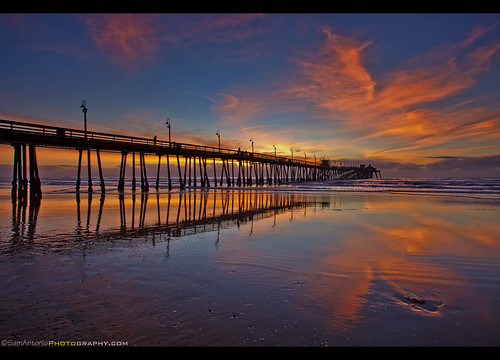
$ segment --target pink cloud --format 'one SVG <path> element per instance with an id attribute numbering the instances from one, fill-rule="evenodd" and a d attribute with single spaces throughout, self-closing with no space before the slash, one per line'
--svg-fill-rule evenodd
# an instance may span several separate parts
<path id="1" fill-rule="evenodd" d="M 132 67 L 138 64 L 151 59 L 161 50 L 173 46 L 185 46 L 196 42 L 221 43 L 241 40 L 253 36 L 256 30 L 250 26 L 259 15 L 244 14 L 240 15 L 216 15 L 177 14 L 173 15 L 165 14 L 96 14 L 83 17 L 84 21 L 88 26 L 92 38 L 100 51 L 118 65 L 126 67 Z"/>
<path id="2" fill-rule="evenodd" d="M 139 61 L 148 59 L 153 54 L 161 47 L 161 36 L 155 25 L 158 21 L 158 17 L 154 15 L 114 14 L 99 14 L 85 16 L 85 21 L 89 28 L 91 35 L 99 50 L 117 64 L 128 67 L 134 65 Z"/>

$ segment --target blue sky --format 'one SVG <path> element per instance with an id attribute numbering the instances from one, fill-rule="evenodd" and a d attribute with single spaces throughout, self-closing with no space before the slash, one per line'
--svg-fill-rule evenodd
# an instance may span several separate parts
<path id="1" fill-rule="evenodd" d="M 256 151 L 274 152 L 273 143 L 281 155 L 305 156 L 333 159 L 349 159 L 373 164 L 391 175 L 423 176 L 428 175 L 470 174 L 472 167 L 477 175 L 500 175 L 500 18 L 499 14 L 118 14 L 0 14 L 0 37 L 3 53 L 0 59 L 0 118 L 83 128 L 82 99 L 87 101 L 89 130 L 112 132 L 167 139 L 166 118 L 171 119 L 173 140 L 214 146 L 217 142 L 216 131 L 220 129 L 222 146 L 249 149 L 253 137 Z M 8 145 L 0 147 L 0 164 L 10 164 L 12 151 Z M 50 158 L 43 161 L 50 166 Z"/>

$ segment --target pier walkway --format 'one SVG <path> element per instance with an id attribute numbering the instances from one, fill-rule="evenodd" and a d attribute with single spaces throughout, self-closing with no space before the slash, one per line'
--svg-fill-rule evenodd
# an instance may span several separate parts
<path id="1" fill-rule="evenodd" d="M 156 187 L 158 189 L 161 162 L 163 156 L 166 160 L 169 189 L 172 190 L 171 160 L 177 163 L 177 175 L 181 189 L 192 186 L 197 187 L 224 186 L 252 186 L 275 185 L 298 181 L 317 181 L 337 179 L 362 179 L 380 177 L 380 171 L 370 166 L 331 166 L 328 160 L 314 161 L 267 154 L 160 140 L 153 138 L 138 137 L 82 130 L 14 121 L 0 119 L 0 143 L 13 145 L 14 149 L 13 174 L 13 193 L 18 192 L 21 196 L 28 193 L 28 166 L 30 195 L 41 196 L 41 183 L 38 173 L 36 146 L 75 150 L 79 152 L 78 168 L 76 178 L 76 190 L 80 191 L 82 155 L 84 151 L 87 153 L 88 191 L 93 191 L 91 172 L 91 150 L 96 152 L 101 192 L 105 192 L 105 187 L 100 158 L 101 151 L 121 153 L 120 174 L 117 186 L 119 191 L 124 191 L 127 156 L 131 154 L 132 166 L 132 190 L 136 191 L 136 153 L 139 159 L 140 181 L 141 191 L 147 192 L 149 188 L 145 156 L 158 156 Z M 212 174 L 208 175 L 207 162 L 213 162 Z M 183 167 L 180 158 L 185 158 Z"/>

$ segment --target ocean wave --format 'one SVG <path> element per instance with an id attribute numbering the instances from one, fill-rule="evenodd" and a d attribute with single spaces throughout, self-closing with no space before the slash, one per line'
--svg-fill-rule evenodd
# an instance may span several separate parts
<path id="1" fill-rule="evenodd" d="M 349 192 L 383 192 L 404 193 L 427 194 L 441 194 L 446 195 L 455 194 L 485 196 L 495 198 L 500 198 L 500 178 L 386 178 L 384 179 L 344 180 L 334 180 L 323 182 L 315 182 L 288 184 L 284 188 L 291 190 L 308 191 L 326 191 Z"/>
<path id="2" fill-rule="evenodd" d="M 317 182 L 297 182 L 271 186 L 233 187 L 228 187 L 225 183 L 221 186 L 214 187 L 212 182 L 210 189 L 263 189 L 280 191 L 314 191 L 325 192 L 329 191 L 340 192 L 395 192 L 418 193 L 447 194 L 472 194 L 496 196 L 500 197 L 500 178 L 377 178 L 373 179 L 345 180 L 332 180 Z M 74 178 L 49 178 L 42 180 L 42 191 L 46 193 L 76 193 Z M 106 192 L 117 193 L 118 178 L 105 178 Z M 5 194 L 11 191 L 11 180 L 6 178 L 0 178 L 0 190 Z M 159 185 L 160 192 L 168 191 L 168 181 L 160 178 Z M 100 192 L 99 179 L 93 179 L 92 183 L 94 192 Z M 150 192 L 155 192 L 156 178 L 150 178 L 149 183 Z M 80 187 L 80 192 L 87 192 L 87 180 L 82 180 Z M 125 192 L 131 192 L 131 179 L 125 182 Z M 179 189 L 179 180 L 174 178 L 171 183 L 174 189 Z M 140 180 L 137 184 L 137 191 L 140 192 Z"/>

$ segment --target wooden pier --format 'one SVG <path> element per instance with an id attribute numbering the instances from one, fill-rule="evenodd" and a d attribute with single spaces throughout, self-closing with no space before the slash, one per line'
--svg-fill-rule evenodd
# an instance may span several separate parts
<path id="1" fill-rule="evenodd" d="M 273 185 L 302 181 L 319 181 L 339 179 L 362 179 L 380 177 L 380 171 L 370 166 L 332 166 L 328 160 L 317 161 L 295 159 L 287 157 L 215 147 L 174 142 L 148 138 L 121 135 L 5 120 L 0 120 L 0 143 L 13 145 L 14 149 L 12 192 L 24 197 L 28 192 L 28 167 L 30 196 L 40 197 L 42 192 L 36 156 L 36 146 L 78 150 L 78 166 L 76 178 L 76 191 L 80 191 L 81 183 L 82 157 L 85 152 L 87 157 L 88 191 L 93 192 L 91 168 L 91 153 L 95 151 L 100 182 L 100 191 L 104 193 L 106 188 L 101 165 L 100 152 L 121 152 L 120 174 L 117 186 L 120 193 L 125 190 L 127 159 L 132 161 L 132 191 L 136 192 L 136 154 L 139 162 L 141 192 L 149 192 L 149 186 L 145 156 L 156 156 L 158 160 L 155 189 L 159 187 L 161 162 L 165 159 L 167 169 L 168 189 L 173 189 L 170 164 L 177 165 L 177 176 L 180 189 L 188 187 L 234 186 L 241 187 Z M 213 162 L 211 175 L 206 165 Z M 184 166 L 180 165 L 183 157 Z M 216 167 L 217 162 L 222 164 Z"/>

